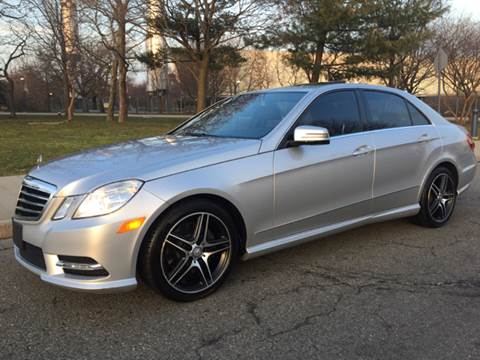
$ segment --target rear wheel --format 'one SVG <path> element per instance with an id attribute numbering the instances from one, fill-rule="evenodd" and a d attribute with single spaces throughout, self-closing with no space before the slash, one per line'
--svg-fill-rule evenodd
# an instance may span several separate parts
<path id="1" fill-rule="evenodd" d="M 457 183 L 455 177 L 449 169 L 444 167 L 439 167 L 432 172 L 427 181 L 422 194 L 420 203 L 421 209 L 419 213 L 414 219 L 414 220 L 421 225 L 429 227 L 441 227 L 447 223 L 453 213 L 457 196 Z"/>
<path id="2" fill-rule="evenodd" d="M 151 286 L 159 290 L 169 298 L 179 301 L 193 301 L 209 294 L 217 289 L 225 279 L 230 271 L 238 253 L 238 237 L 236 228 L 232 218 L 228 212 L 220 206 L 212 202 L 204 200 L 194 200 L 187 203 L 183 203 L 168 211 L 162 218 L 143 246 L 141 256 L 141 271 L 144 278 Z"/>

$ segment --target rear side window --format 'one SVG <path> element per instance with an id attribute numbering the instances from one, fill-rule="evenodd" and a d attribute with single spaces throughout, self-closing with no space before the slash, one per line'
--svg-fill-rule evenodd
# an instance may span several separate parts
<path id="1" fill-rule="evenodd" d="M 407 102 L 408 109 L 409 109 L 413 125 L 430 125 L 430 123 L 426 117 L 415 107 L 411 104 Z"/>
<path id="2" fill-rule="evenodd" d="M 406 103 L 403 98 L 392 94 L 374 91 L 364 91 L 363 94 L 369 115 L 368 120 L 368 129 L 371 130 L 400 127 L 411 126 L 412 124 Z"/>
<path id="3" fill-rule="evenodd" d="M 354 91 L 342 91 L 326 94 L 320 96 L 312 102 L 304 113 L 300 117 L 298 125 L 309 125 L 323 127 L 329 130 L 330 136 L 335 136 L 353 133 L 362 131 L 363 127 L 359 114 L 357 100 Z"/>

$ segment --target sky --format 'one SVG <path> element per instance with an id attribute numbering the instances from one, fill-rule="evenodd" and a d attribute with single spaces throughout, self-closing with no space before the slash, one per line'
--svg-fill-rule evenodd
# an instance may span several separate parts
<path id="1" fill-rule="evenodd" d="M 463 16 L 471 16 L 475 20 L 480 21 L 480 0 L 447 0 L 451 7 L 452 13 L 456 15 Z M 0 25 L 0 39 L 3 32 L 8 31 L 8 27 Z M 1 50 L 2 46 L 0 46 L 0 55 L 3 55 Z"/>
<path id="2" fill-rule="evenodd" d="M 480 1 L 478 0 L 451 0 L 451 7 L 454 13 L 455 13 L 459 15 L 467 15 L 465 16 L 471 15 L 473 19 L 478 20 L 480 20 Z"/>

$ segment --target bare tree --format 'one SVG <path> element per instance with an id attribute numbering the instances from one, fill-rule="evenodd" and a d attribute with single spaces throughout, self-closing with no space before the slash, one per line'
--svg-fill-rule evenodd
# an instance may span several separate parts
<path id="1" fill-rule="evenodd" d="M 66 111 L 67 121 L 72 122 L 75 108 L 75 102 L 76 96 L 75 92 L 76 70 L 76 63 L 77 45 L 76 47 L 77 33 L 76 4 L 75 0 L 60 0 L 61 14 L 61 21 L 62 57 L 65 69 L 65 79 L 68 98 L 68 101 L 66 105 Z"/>
<path id="2" fill-rule="evenodd" d="M 430 85 L 434 82 L 435 72 L 433 61 L 435 56 L 435 49 L 430 41 L 419 46 L 418 48 L 414 49 L 401 60 L 401 63 L 397 77 L 397 87 L 405 90 L 413 94 L 416 94 L 422 91 L 425 87 Z"/>
<path id="3" fill-rule="evenodd" d="M 44 57 L 48 57 L 55 63 L 62 73 L 64 90 L 65 104 L 65 113 L 67 117 L 67 121 L 72 121 L 76 96 L 75 85 L 76 77 L 75 62 L 75 58 L 77 51 L 77 39 L 75 2 L 72 0 L 24 0 L 35 16 L 29 17 L 29 23 L 30 31 L 34 40 L 34 47 L 36 52 L 41 52 Z"/>
<path id="4" fill-rule="evenodd" d="M 459 18 L 457 19 L 446 19 L 440 23 L 437 38 L 437 45 L 445 49 L 449 58 L 449 62 L 447 67 L 443 72 L 443 90 L 447 96 L 458 96 L 462 101 L 462 106 L 458 109 L 453 109 L 451 105 L 447 102 L 444 103 L 458 122 L 465 122 L 468 118 L 475 102 L 480 85 L 480 23 L 468 18 Z"/>
<path id="5" fill-rule="evenodd" d="M 20 38 L 15 41 L 13 40 L 2 44 L 3 48 L 10 44 L 12 50 L 8 52 L 6 59 L 0 68 L 0 76 L 5 78 L 8 84 L 7 91 L 7 101 L 10 115 L 11 119 L 16 117 L 15 102 L 15 83 L 13 78 L 11 77 L 10 72 L 11 66 L 15 60 L 25 55 L 26 38 Z"/>
<path id="6" fill-rule="evenodd" d="M 98 99 L 102 97 L 106 90 L 109 75 L 110 61 L 110 53 L 102 44 L 95 41 L 94 39 L 82 38 L 79 42 L 79 49 L 76 64 L 78 75 L 76 79 L 76 85 L 78 92 L 82 99 L 82 112 L 89 112 L 89 100 L 91 99 L 98 108 Z M 100 110 L 103 110 L 102 102 L 100 102 Z"/>
<path id="7" fill-rule="evenodd" d="M 269 70 L 267 53 L 265 51 L 253 50 L 244 55 L 247 59 L 245 64 L 238 69 L 238 79 L 242 85 L 241 90 L 246 91 L 268 88 L 273 80 Z"/>
<path id="8" fill-rule="evenodd" d="M 114 56 L 111 67 L 110 74 L 109 93 L 107 113 L 107 121 L 114 121 L 114 112 L 115 102 L 117 97 L 118 75 L 118 59 Z"/>
<path id="9" fill-rule="evenodd" d="M 111 72 L 110 78 L 111 82 L 107 119 L 113 119 L 113 107 L 116 94 L 118 92 L 119 111 L 118 122 L 122 123 L 126 121 L 128 113 L 127 90 L 127 75 L 130 65 L 130 60 L 134 58 L 133 54 L 133 50 L 143 42 L 143 36 L 139 36 L 142 32 L 142 25 L 145 20 L 145 2 L 134 0 L 85 0 L 85 15 L 96 32 L 104 46 L 112 53 Z"/>
<path id="10" fill-rule="evenodd" d="M 13 1 L 7 0 L 0 0 L 0 19 L 17 20 L 23 17 L 23 14 L 19 13 L 20 3 L 19 1 L 11 0 Z"/>
<path id="11" fill-rule="evenodd" d="M 273 64 L 274 69 L 273 70 L 276 76 L 276 80 L 280 86 L 289 86 L 308 81 L 308 79 L 303 70 L 293 65 L 287 63 L 285 57 L 286 53 L 279 52 L 275 54 L 275 60 Z"/>
<path id="12" fill-rule="evenodd" d="M 17 59 L 25 55 L 25 49 L 27 36 L 22 32 L 23 28 L 23 21 L 22 23 L 23 13 L 20 4 L 20 0 L 0 0 L 0 78 L 6 79 L 6 100 L 11 117 L 16 117 L 15 104 L 15 83 L 11 75 L 12 67 Z"/>

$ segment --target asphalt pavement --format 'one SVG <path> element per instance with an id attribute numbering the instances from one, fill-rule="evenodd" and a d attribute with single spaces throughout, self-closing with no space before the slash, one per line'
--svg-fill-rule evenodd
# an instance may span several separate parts
<path id="1" fill-rule="evenodd" d="M 169 301 L 142 285 L 134 292 L 108 295 L 77 293 L 46 285 L 14 261 L 10 241 L 0 241 L 0 359 L 322 359 L 480 359 L 480 177 L 478 173 L 474 186 L 459 199 L 455 213 L 448 226 L 441 229 L 421 228 L 405 220 L 393 221 L 367 226 L 239 264 L 221 290 L 209 297 L 193 303 L 182 304 Z"/>

